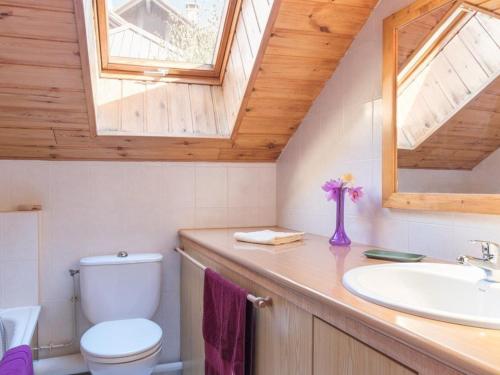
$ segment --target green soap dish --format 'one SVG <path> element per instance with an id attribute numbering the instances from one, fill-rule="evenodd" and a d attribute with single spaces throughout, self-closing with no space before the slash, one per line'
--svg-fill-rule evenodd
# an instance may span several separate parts
<path id="1" fill-rule="evenodd" d="M 372 249 L 374 250 L 368 250 L 364 252 L 364 255 L 369 258 L 375 259 L 392 261 L 399 262 L 418 262 L 425 258 L 425 255 L 408 253 L 382 250 Z"/>

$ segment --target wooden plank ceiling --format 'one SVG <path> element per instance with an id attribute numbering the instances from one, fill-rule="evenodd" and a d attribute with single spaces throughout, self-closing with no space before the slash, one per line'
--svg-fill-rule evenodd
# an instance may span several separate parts
<path id="1" fill-rule="evenodd" d="M 500 147 L 500 82 L 498 78 L 481 93 L 414 150 L 398 149 L 398 168 L 427 169 L 471 170 Z M 399 53 L 400 58 L 407 59 L 409 51 L 414 51 L 416 47 L 432 29 L 426 26 L 435 24 L 436 15 L 445 16 L 441 11 L 422 17 L 415 27 L 405 27 L 403 39 L 404 43 Z M 469 2 L 500 14 L 500 1 L 494 1 L 474 0 Z"/>
<path id="2" fill-rule="evenodd" d="M 418 147 L 414 150 L 398 150 L 398 168 L 433 169 L 471 170 L 500 147 L 500 80 L 497 80 L 447 122 Z"/>
<path id="3" fill-rule="evenodd" d="M 0 0 L 0 158 L 52 159 L 59 160 L 140 160 L 275 161 L 299 125 L 326 81 L 331 75 L 370 14 L 378 0 L 283 0 L 267 1 L 272 5 L 269 24 L 262 29 L 263 41 L 255 54 L 255 65 L 248 72 L 248 85 L 242 89 L 243 94 L 241 104 L 235 114 L 235 124 L 231 138 L 107 136 L 95 136 L 95 118 L 87 98 L 92 98 L 84 79 L 89 72 L 89 66 L 82 66 L 82 56 L 85 65 L 84 40 L 75 21 L 79 16 L 81 0 Z M 262 0 L 250 0 L 258 18 Z"/>

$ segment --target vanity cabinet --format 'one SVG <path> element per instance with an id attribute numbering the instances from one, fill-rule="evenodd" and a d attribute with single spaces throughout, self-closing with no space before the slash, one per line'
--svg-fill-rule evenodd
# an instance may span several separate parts
<path id="1" fill-rule="evenodd" d="M 416 373 L 390 358 L 366 345 L 318 318 L 314 317 L 314 342 L 313 361 L 314 375 L 355 375 L 359 374 L 372 375 L 411 375 Z"/>
<path id="2" fill-rule="evenodd" d="M 233 261 L 234 253 L 223 253 L 218 250 L 219 243 L 214 240 L 209 248 L 181 235 L 183 251 L 200 263 L 218 272 L 224 277 L 241 286 L 256 296 L 272 298 L 272 305 L 256 310 L 256 336 L 254 362 L 254 375 L 430 375 L 497 374 L 493 372 L 461 371 L 436 358 L 435 353 L 418 349 L 411 343 L 407 343 L 394 336 L 390 326 L 376 325 L 367 317 L 358 315 L 348 306 L 334 303 L 290 279 L 279 280 L 274 272 L 256 268 L 242 258 L 241 263 Z M 181 256 L 181 358 L 184 363 L 183 375 L 202 375 L 204 366 L 204 346 L 202 330 L 204 270 L 187 258 Z M 353 296 L 343 289 L 336 289 L 337 296 L 351 300 Z M 260 260 L 266 256 L 257 252 L 255 259 Z M 282 262 L 278 262 L 280 269 L 288 266 Z M 300 272 L 307 272 L 306 267 L 302 267 Z"/>
<path id="3" fill-rule="evenodd" d="M 272 305 L 256 310 L 255 356 L 254 361 L 255 375 L 406 375 L 417 374 L 402 365 L 300 308 L 278 295 L 205 257 L 198 253 L 189 253 L 193 257 L 249 291 L 258 296 L 269 296 L 272 300 Z M 202 270 L 184 257 L 181 262 L 181 324 L 182 338 L 181 351 L 185 368 L 183 375 L 203 375 L 204 348 L 202 332 L 203 284 L 204 275 Z"/>
<path id="4" fill-rule="evenodd" d="M 313 334 L 312 315 L 294 305 L 263 287 L 220 265 L 197 253 L 189 253 L 205 265 L 218 272 L 228 279 L 247 289 L 251 293 L 257 296 L 269 296 L 272 300 L 272 305 L 257 310 L 255 315 L 256 321 L 254 365 L 254 375 L 312 375 L 312 342 Z M 202 334 L 203 284 L 203 271 L 188 260 L 183 258 L 181 262 L 181 356 L 184 363 L 183 375 L 200 375 L 204 373 L 204 346 Z"/>

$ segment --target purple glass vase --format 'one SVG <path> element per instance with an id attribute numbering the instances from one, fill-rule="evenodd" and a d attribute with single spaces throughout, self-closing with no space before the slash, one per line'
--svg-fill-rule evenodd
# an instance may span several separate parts
<path id="1" fill-rule="evenodd" d="M 345 232 L 344 223 L 344 213 L 345 193 L 347 189 L 342 187 L 337 188 L 337 201 L 336 224 L 335 232 L 328 242 L 333 246 L 347 246 L 351 244 L 351 241 Z"/>

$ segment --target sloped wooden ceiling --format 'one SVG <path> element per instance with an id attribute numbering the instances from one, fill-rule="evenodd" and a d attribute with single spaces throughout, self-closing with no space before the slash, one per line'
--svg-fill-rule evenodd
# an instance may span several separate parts
<path id="1" fill-rule="evenodd" d="M 454 2 L 449 3 L 435 10 L 404 26 L 398 30 L 398 64 L 399 72 L 415 51 L 422 43 L 435 27 L 452 7 Z"/>
<path id="2" fill-rule="evenodd" d="M 318 94 L 370 14 L 378 0 L 266 0 L 271 7 L 269 22 L 262 30 L 263 41 L 256 52 L 254 68 L 249 72 L 248 84 L 244 90 L 241 104 L 235 114 L 235 125 L 230 138 L 107 136 L 96 136 L 93 96 L 89 91 L 86 40 L 83 34 L 81 0 L 0 0 L 0 158 L 80 160 L 141 160 L 272 161 L 276 159 L 300 123 Z M 258 17 L 262 0 L 247 0 Z"/>
<path id="3" fill-rule="evenodd" d="M 458 170 L 471 170 L 500 147 L 500 80 L 497 79 L 482 92 L 414 150 L 398 149 L 398 167 L 412 169 L 435 169 Z M 446 6 L 422 18 L 415 25 L 404 28 L 403 47 L 399 52 L 399 57 L 404 59 L 408 57 L 405 51 L 413 51 L 445 14 L 443 10 L 451 8 Z M 484 0 L 473 0 L 467 2 L 500 14 L 500 1 Z"/>
<path id="4" fill-rule="evenodd" d="M 471 170 L 500 147 L 500 81 L 497 80 L 487 88 L 476 98 L 469 103 L 418 147 L 414 150 L 398 150 L 398 167 L 403 168 L 432 169 Z"/>

